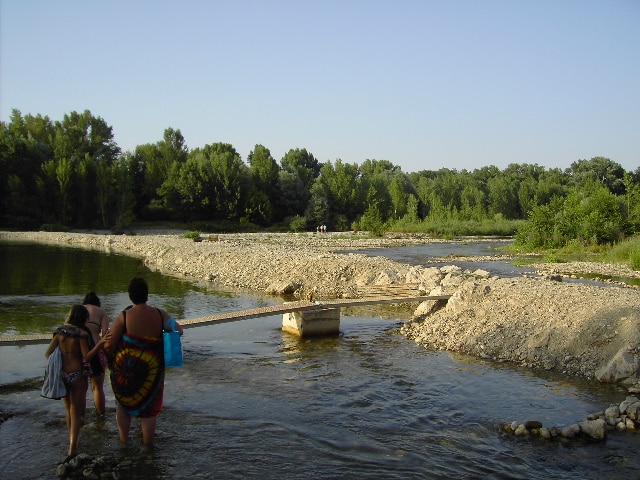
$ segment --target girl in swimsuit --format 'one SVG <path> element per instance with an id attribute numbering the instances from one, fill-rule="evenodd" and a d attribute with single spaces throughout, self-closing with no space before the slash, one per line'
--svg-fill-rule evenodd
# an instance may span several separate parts
<path id="1" fill-rule="evenodd" d="M 52 340 L 46 351 L 47 359 L 56 347 L 60 348 L 62 360 L 62 369 L 61 374 L 67 390 L 64 400 L 66 412 L 66 422 L 70 440 L 68 452 L 69 457 L 76 455 L 79 433 L 82 425 L 86 404 L 86 393 L 88 388 L 87 377 L 89 370 L 89 360 L 103 348 L 103 340 L 99 341 L 93 349 L 89 350 L 88 333 L 85 329 L 86 322 L 89 317 L 89 313 L 83 305 L 76 305 L 71 308 L 64 324 L 56 329 Z"/>
<path id="2" fill-rule="evenodd" d="M 87 294 L 84 299 L 83 304 L 89 312 L 89 318 L 86 325 L 92 335 L 94 343 L 97 344 L 100 340 L 109 331 L 109 319 L 105 310 L 101 306 L 100 298 L 92 291 Z M 107 363 L 106 355 L 104 350 L 100 350 L 98 354 L 103 372 L 91 376 L 91 386 L 96 412 L 99 417 L 103 417 L 105 412 L 105 401 L 104 382 Z"/>

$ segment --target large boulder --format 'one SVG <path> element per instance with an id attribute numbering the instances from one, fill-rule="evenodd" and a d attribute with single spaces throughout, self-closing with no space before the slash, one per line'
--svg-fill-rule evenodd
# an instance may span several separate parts
<path id="1" fill-rule="evenodd" d="M 448 300 L 425 300 L 419 304 L 413 314 L 413 319 L 418 321 L 423 320 L 430 315 L 436 311 L 446 306 Z M 442 287 L 439 286 L 430 291 L 429 296 L 438 296 L 444 294 Z"/>
<path id="2" fill-rule="evenodd" d="M 277 281 L 270 284 L 266 289 L 266 293 L 274 295 L 290 295 L 297 291 L 301 286 L 299 283 L 292 281 Z"/>
<path id="3" fill-rule="evenodd" d="M 424 291 L 426 291 L 440 284 L 440 282 L 444 275 L 438 267 L 430 267 L 426 268 L 421 266 L 414 266 L 410 268 L 405 277 L 405 283 L 419 283 L 422 287 Z"/>
<path id="4" fill-rule="evenodd" d="M 452 313 L 459 312 L 475 305 L 479 304 L 490 291 L 491 289 L 488 285 L 484 285 L 474 282 L 466 282 L 460 286 L 447 302 L 446 310 Z"/>
<path id="5" fill-rule="evenodd" d="M 603 440 L 606 436 L 605 421 L 602 419 L 598 419 L 594 420 L 586 420 L 579 423 L 580 429 L 582 433 L 594 440 Z"/>
<path id="6" fill-rule="evenodd" d="M 615 383 L 619 382 L 626 383 L 634 382 L 637 380 L 638 360 L 634 354 L 630 352 L 628 348 L 623 348 L 614 356 L 608 364 L 596 371 L 595 376 L 598 381 L 609 383 Z"/>

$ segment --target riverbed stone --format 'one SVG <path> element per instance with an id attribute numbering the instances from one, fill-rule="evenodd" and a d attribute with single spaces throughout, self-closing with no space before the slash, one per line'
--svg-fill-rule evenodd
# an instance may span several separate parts
<path id="1" fill-rule="evenodd" d="M 399 282 L 399 275 L 398 271 L 390 269 L 386 269 L 381 271 L 376 278 L 373 283 L 375 285 L 390 285 Z"/>
<path id="2" fill-rule="evenodd" d="M 627 406 L 626 411 L 626 415 L 631 419 L 634 421 L 638 422 L 640 419 L 640 402 L 635 402 Z"/>
<path id="3" fill-rule="evenodd" d="M 266 293 L 274 295 L 291 295 L 299 289 L 301 285 L 297 282 L 291 281 L 277 281 L 269 285 L 266 290 Z"/>
<path id="4" fill-rule="evenodd" d="M 581 430 L 579 425 L 577 424 L 571 424 L 560 429 L 560 433 L 562 437 L 572 439 L 570 438 L 574 438 L 577 434 L 579 434 Z"/>
<path id="5" fill-rule="evenodd" d="M 524 426 L 529 430 L 542 428 L 542 423 L 539 421 L 535 421 L 532 420 L 525 422 Z"/>
<path id="6" fill-rule="evenodd" d="M 448 301 L 445 309 L 450 313 L 460 312 L 468 308 L 470 304 L 479 303 L 491 291 L 491 287 L 488 285 L 482 285 L 476 282 L 466 282 L 458 288 Z"/>
<path id="7" fill-rule="evenodd" d="M 631 381 L 635 382 L 637 378 L 636 374 L 638 367 L 638 361 L 635 355 L 630 352 L 628 348 L 624 348 L 618 352 L 605 366 L 596 371 L 595 377 L 598 381 L 609 383 L 614 383 L 622 381 Z"/>
<path id="8" fill-rule="evenodd" d="M 634 396 L 627 396 L 625 400 L 624 401 L 620 403 L 619 409 L 621 414 L 626 414 L 627 412 L 628 407 L 634 403 L 638 402 L 640 400 L 637 396 L 633 395 Z"/>
<path id="9" fill-rule="evenodd" d="M 422 266 L 412 266 L 406 274 L 405 277 L 405 283 L 416 283 L 424 285 L 425 291 L 439 285 L 441 280 L 444 276 L 438 267 L 430 267 L 426 268 Z"/>
<path id="10" fill-rule="evenodd" d="M 606 437 L 605 424 L 604 420 L 600 419 L 595 420 L 586 420 L 579 423 L 580 431 L 589 437 L 594 440 L 602 440 Z"/>
<path id="11" fill-rule="evenodd" d="M 481 278 L 488 278 L 492 275 L 486 270 L 480 269 L 476 269 L 472 274 L 473 276 Z"/>
<path id="12" fill-rule="evenodd" d="M 519 424 L 516 428 L 514 432 L 516 436 L 522 436 L 527 435 L 529 434 L 529 430 L 526 428 L 524 424 Z"/>

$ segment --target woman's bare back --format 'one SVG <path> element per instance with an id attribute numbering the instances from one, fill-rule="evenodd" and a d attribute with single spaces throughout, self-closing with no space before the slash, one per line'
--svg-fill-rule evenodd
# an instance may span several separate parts
<path id="1" fill-rule="evenodd" d="M 67 337 L 61 334 L 58 334 L 59 347 L 62 355 L 62 369 L 67 373 L 84 369 L 83 368 L 83 355 L 81 347 L 81 342 L 80 338 Z"/>

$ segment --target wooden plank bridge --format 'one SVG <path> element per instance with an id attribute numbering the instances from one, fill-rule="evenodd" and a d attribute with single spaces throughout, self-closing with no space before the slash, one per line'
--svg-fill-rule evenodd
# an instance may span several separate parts
<path id="1" fill-rule="evenodd" d="M 392 296 L 368 297 L 363 298 L 323 301 L 303 301 L 287 302 L 282 304 L 237 311 L 224 312 L 214 315 L 190 319 L 182 319 L 178 321 L 185 329 L 204 326 L 240 321 L 260 317 L 274 316 L 280 314 L 329 311 L 338 312 L 337 319 L 339 323 L 339 309 L 343 307 L 371 305 L 378 304 L 393 304 L 421 302 L 427 300 L 448 300 L 451 295 L 423 296 L 407 296 L 396 295 Z M 34 335 L 8 335 L 0 336 L 0 346 L 44 344 L 48 344 L 52 338 L 51 334 L 38 334 Z M 332 317 L 335 324 L 336 317 Z"/>

